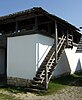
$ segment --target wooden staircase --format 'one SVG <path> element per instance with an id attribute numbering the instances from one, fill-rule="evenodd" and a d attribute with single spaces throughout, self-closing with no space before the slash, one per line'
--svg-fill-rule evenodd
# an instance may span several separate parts
<path id="1" fill-rule="evenodd" d="M 82 53 L 82 37 L 81 35 L 80 42 L 79 41 L 78 46 L 76 52 L 77 53 Z"/>
<path id="2" fill-rule="evenodd" d="M 67 42 L 66 44 L 67 40 L 66 42 L 66 36 L 63 35 L 61 39 L 60 37 L 59 40 L 57 47 L 57 62 L 55 61 L 56 57 L 55 48 L 55 44 L 53 44 L 52 48 L 50 50 L 44 60 L 40 67 L 36 73 L 35 77 L 33 79 L 32 84 L 31 84 L 29 89 L 27 90 L 31 91 L 29 90 L 34 91 L 44 91 L 48 89 L 48 84 L 52 76 L 57 64 L 59 61 L 63 52 L 67 45 L 68 48 Z M 69 43 L 69 46 L 71 46 L 73 45 Z"/>

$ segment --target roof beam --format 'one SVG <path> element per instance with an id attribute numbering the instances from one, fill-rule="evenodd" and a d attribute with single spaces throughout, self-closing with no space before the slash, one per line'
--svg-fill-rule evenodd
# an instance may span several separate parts
<path id="1" fill-rule="evenodd" d="M 10 23 L 18 21 L 21 21 L 27 19 L 27 20 L 33 18 L 41 16 L 43 16 L 43 14 L 35 15 L 37 14 L 28 14 L 30 15 L 25 14 L 27 15 L 18 16 L 14 17 L 1 20 L 0 21 L 0 25 Z"/>

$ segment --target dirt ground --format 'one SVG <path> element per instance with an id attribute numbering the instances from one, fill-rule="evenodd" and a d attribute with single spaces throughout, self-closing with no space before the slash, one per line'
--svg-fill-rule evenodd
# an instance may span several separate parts
<path id="1" fill-rule="evenodd" d="M 17 100 L 82 100 L 82 87 L 72 86 L 67 86 L 67 87 L 61 90 L 60 90 L 56 93 L 54 93 L 50 95 L 42 96 L 38 96 L 37 94 L 29 93 L 30 92 L 24 93 L 15 93 L 17 94 L 13 93 L 12 93 L 8 91 L 2 90 L 4 89 L 0 90 L 0 93 L 8 95 L 11 95 L 15 97 L 16 99 Z"/>

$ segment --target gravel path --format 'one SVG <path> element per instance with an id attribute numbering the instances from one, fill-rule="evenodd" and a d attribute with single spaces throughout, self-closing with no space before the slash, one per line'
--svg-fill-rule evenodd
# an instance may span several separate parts
<path id="1" fill-rule="evenodd" d="M 56 93 L 51 94 L 53 95 L 42 96 L 38 96 L 34 94 L 27 92 L 26 94 L 22 93 L 13 94 L 6 91 L 1 91 L 0 89 L 0 93 L 7 94 L 7 95 L 11 95 L 15 96 L 15 97 L 20 99 L 21 100 L 82 100 L 82 87 L 70 86 L 66 87 L 66 88 L 61 90 Z"/>
<path id="2" fill-rule="evenodd" d="M 51 95 L 43 96 L 37 96 L 33 94 L 28 93 L 26 94 L 25 95 L 23 98 L 20 99 L 25 100 L 82 100 L 82 87 L 78 87 L 70 86 L 66 88 L 59 91 L 58 92 Z"/>

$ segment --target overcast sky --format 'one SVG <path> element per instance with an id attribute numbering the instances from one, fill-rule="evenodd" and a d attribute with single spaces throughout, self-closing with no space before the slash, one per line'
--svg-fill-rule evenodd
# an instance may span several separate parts
<path id="1" fill-rule="evenodd" d="M 17 12 L 23 10 L 29 9 L 33 7 L 41 7 L 52 14 L 56 15 L 72 24 L 79 28 L 81 25 L 82 27 L 82 0 L 0 0 L 0 16 L 6 15 L 12 13 Z"/>

